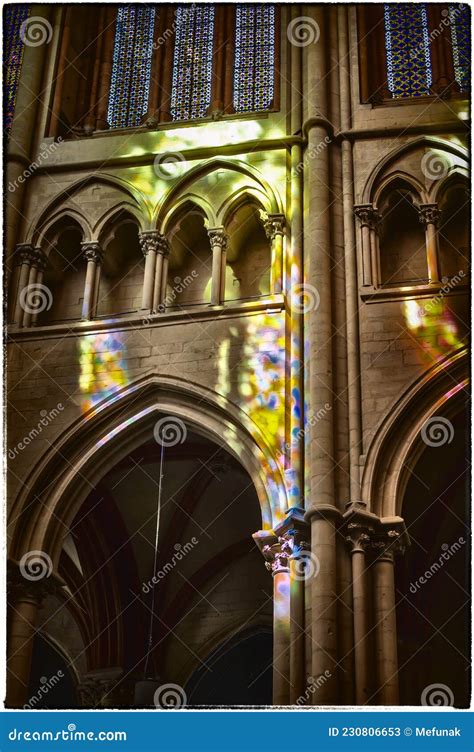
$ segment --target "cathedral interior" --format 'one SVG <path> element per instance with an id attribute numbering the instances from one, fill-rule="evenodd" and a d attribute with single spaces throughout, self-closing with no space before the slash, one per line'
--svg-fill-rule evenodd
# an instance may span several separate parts
<path id="1" fill-rule="evenodd" d="M 466 709 L 470 702 L 470 522 L 469 429 L 470 214 L 469 171 L 470 7 L 465 3 L 193 4 L 5 4 L 3 8 L 5 173 L 4 250 L 7 437 L 7 579 L 8 625 L 6 707 L 29 709 L 406 706 L 445 705 Z"/>

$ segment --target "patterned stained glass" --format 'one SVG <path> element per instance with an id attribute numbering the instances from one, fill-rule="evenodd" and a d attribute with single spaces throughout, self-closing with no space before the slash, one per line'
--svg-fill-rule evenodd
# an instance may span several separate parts
<path id="1" fill-rule="evenodd" d="M 271 5 L 236 5 L 236 14 L 234 89 L 233 104 L 236 112 L 254 112 L 269 109 L 274 96 L 275 56 L 275 8 Z"/>
<path id="2" fill-rule="evenodd" d="M 139 126 L 142 116 L 147 112 L 150 85 L 155 17 L 155 6 L 149 5 L 118 6 L 107 120 L 111 128 Z"/>
<path id="3" fill-rule="evenodd" d="M 449 16 L 451 35 L 452 49 L 455 78 L 462 92 L 469 91 L 470 87 L 470 13 L 469 6 L 464 4 L 449 5 Z"/>
<path id="4" fill-rule="evenodd" d="M 173 120 L 184 120 L 205 117 L 211 101 L 212 67 L 215 9 L 213 5 L 190 5 L 177 6 L 175 13 L 175 42 L 173 66 L 172 89 L 170 110 Z"/>
<path id="5" fill-rule="evenodd" d="M 394 98 L 425 96 L 429 94 L 432 80 L 428 26 L 426 5 L 417 3 L 404 4 L 384 4 L 386 58 L 387 62 L 387 78 L 388 88 Z"/>
<path id="6" fill-rule="evenodd" d="M 20 33 L 22 25 L 28 18 L 31 6 L 25 4 L 21 5 L 5 5 L 4 12 L 4 127 L 8 132 L 11 128 L 16 101 L 17 90 L 23 58 L 24 44 Z"/>

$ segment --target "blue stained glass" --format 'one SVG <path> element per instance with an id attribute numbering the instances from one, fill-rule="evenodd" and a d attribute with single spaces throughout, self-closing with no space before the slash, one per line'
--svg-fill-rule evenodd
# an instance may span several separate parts
<path id="1" fill-rule="evenodd" d="M 113 60 L 107 119 L 111 128 L 138 126 L 148 107 L 153 49 L 153 41 L 155 18 L 155 6 L 149 5 L 118 6 L 113 56 Z"/>
<path id="2" fill-rule="evenodd" d="M 175 12 L 175 44 L 173 64 L 172 89 L 170 110 L 173 120 L 184 120 L 205 117 L 211 101 L 212 71 L 215 10 L 213 5 L 190 5 L 179 5 Z"/>
<path id="3" fill-rule="evenodd" d="M 30 11 L 30 6 L 26 4 L 5 5 L 4 12 L 4 126 L 7 132 L 11 129 L 15 107 L 17 91 L 23 58 L 24 44 L 21 33 L 22 25 L 28 18 Z"/>
<path id="4" fill-rule="evenodd" d="M 236 14 L 234 89 L 233 104 L 236 112 L 252 112 L 268 110 L 271 106 L 274 95 L 275 57 L 275 7 L 271 5 L 256 4 L 254 5 L 236 5 Z"/>
<path id="5" fill-rule="evenodd" d="M 455 79 L 459 86 L 460 92 L 467 92 L 470 88 L 470 13 L 469 6 L 462 4 L 449 5 L 449 18 L 451 34 L 452 51 Z"/>
<path id="6" fill-rule="evenodd" d="M 388 88 L 394 98 L 425 96 L 429 95 L 432 79 L 429 38 L 426 5 L 417 3 L 405 4 L 384 4 L 385 40 L 387 67 L 387 78 Z"/>

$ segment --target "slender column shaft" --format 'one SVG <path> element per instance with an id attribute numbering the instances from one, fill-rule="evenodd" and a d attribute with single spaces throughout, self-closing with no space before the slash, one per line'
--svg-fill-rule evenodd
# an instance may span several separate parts
<path id="1" fill-rule="evenodd" d="M 362 546 L 354 546 L 352 552 L 352 572 L 353 594 L 354 629 L 355 678 L 356 694 L 356 705 L 364 705 L 368 698 L 368 665 L 367 644 L 368 622 L 367 583 L 365 552 Z"/>
<path id="2" fill-rule="evenodd" d="M 151 250 L 147 252 L 145 259 L 145 266 L 142 299 L 142 309 L 147 310 L 151 310 L 153 301 L 154 281 L 156 262 L 156 251 Z"/>
<path id="3" fill-rule="evenodd" d="M 283 569 L 275 572 L 273 577 L 274 593 L 273 647 L 273 705 L 285 705 L 289 703 L 290 697 L 290 683 L 288 678 L 290 674 L 290 652 L 289 648 L 290 636 L 290 610 L 289 606 L 290 594 L 290 576 L 288 571 Z"/>
<path id="4" fill-rule="evenodd" d="M 25 596 L 24 598 L 15 602 L 11 610 L 8 647 L 7 674 L 7 706 L 11 708 L 20 708 L 28 701 L 28 691 L 34 635 L 37 623 L 38 603 L 35 598 Z"/>
<path id="5" fill-rule="evenodd" d="M 33 296 L 33 291 L 36 284 L 38 269 L 34 262 L 29 268 L 28 287 L 30 290 L 28 297 L 30 300 Z M 31 325 L 33 313 L 33 307 L 28 303 L 26 303 L 24 312 L 23 317 L 23 327 L 28 327 Z"/>
<path id="6" fill-rule="evenodd" d="M 367 224 L 363 224 L 361 229 L 362 239 L 363 268 L 363 286 L 369 286 L 373 284 L 372 269 L 372 265 L 370 237 L 370 229 Z"/>
<path id="7" fill-rule="evenodd" d="M 71 8 L 65 5 L 64 25 L 62 33 L 62 38 L 56 77 L 56 83 L 52 108 L 51 112 L 50 129 L 50 135 L 57 137 L 60 125 L 60 115 L 62 107 L 62 102 L 64 83 L 64 76 L 67 64 L 71 26 Z"/>
<path id="8" fill-rule="evenodd" d="M 162 255 L 161 285 L 160 300 L 160 305 L 165 307 L 166 303 L 166 295 L 168 279 L 169 253 L 165 251 Z"/>
<path id="9" fill-rule="evenodd" d="M 289 669 L 290 683 L 290 703 L 295 704 L 299 698 L 303 696 L 305 689 L 305 654 L 304 649 L 305 645 L 304 624 L 304 597 L 305 581 L 301 574 L 301 567 L 296 556 L 289 559 L 290 570 L 290 665 Z"/>
<path id="10" fill-rule="evenodd" d="M 350 554 L 343 539 L 338 534 L 336 539 L 337 549 L 337 586 L 339 597 L 337 604 L 339 659 L 339 680 L 340 702 L 347 705 L 354 704 L 354 657 L 353 653 L 354 645 L 353 622 L 352 573 Z"/>
<path id="11" fill-rule="evenodd" d="M 211 305 L 219 305 L 223 302 L 225 295 L 225 269 L 226 259 L 227 237 L 224 228 L 215 228 L 208 231 L 212 253 L 212 271 L 211 294 Z"/>
<path id="12" fill-rule="evenodd" d="M 96 280 L 97 268 L 101 260 L 101 250 L 98 242 L 84 242 L 82 245 L 84 258 L 87 262 L 86 274 L 83 299 L 82 314 L 82 319 L 91 319 L 94 314 L 94 301 L 96 289 Z"/>
<path id="13" fill-rule="evenodd" d="M 163 268 L 164 255 L 163 252 L 158 252 L 156 256 L 156 262 L 154 278 L 153 305 L 153 311 L 157 311 L 162 302 L 161 289 L 162 291 Z"/>
<path id="14" fill-rule="evenodd" d="M 31 264 L 33 259 L 33 252 L 31 246 L 27 245 L 19 246 L 21 262 L 16 293 L 15 309 L 14 316 L 14 323 L 20 327 L 23 325 L 24 311 L 22 304 L 22 292 L 28 284 Z"/>
<path id="15" fill-rule="evenodd" d="M 312 552 L 317 558 L 319 562 L 319 572 L 312 580 L 312 675 L 316 678 L 328 671 L 331 675 L 313 696 L 314 704 L 323 705 L 337 703 L 338 699 L 337 672 L 337 612 L 336 545 L 336 533 L 334 520 L 316 516 L 311 521 Z"/>
<path id="16" fill-rule="evenodd" d="M 399 705 L 397 636 L 395 602 L 394 561 L 392 554 L 386 553 L 378 558 L 373 565 L 374 589 L 375 634 L 376 652 L 376 664 L 380 703 L 384 705 Z"/>
<path id="17" fill-rule="evenodd" d="M 431 282 L 439 282 L 440 278 L 438 263 L 438 241 L 435 223 L 428 222 L 426 226 L 426 234 L 427 256 L 429 280 Z"/>

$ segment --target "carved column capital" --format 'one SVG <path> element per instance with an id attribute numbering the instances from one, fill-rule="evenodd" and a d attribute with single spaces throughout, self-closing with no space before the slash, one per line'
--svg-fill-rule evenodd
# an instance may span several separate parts
<path id="1" fill-rule="evenodd" d="M 84 258 L 87 262 L 91 262 L 100 263 L 102 259 L 103 255 L 103 251 L 98 241 L 85 241 L 81 243 L 82 253 Z"/>
<path id="2" fill-rule="evenodd" d="M 253 536 L 256 543 L 264 557 L 266 568 L 274 574 L 281 572 L 289 572 L 289 560 L 305 558 L 310 548 L 310 528 L 304 517 L 304 510 L 299 508 L 292 508 L 287 512 L 287 516 L 276 526 L 274 531 L 261 531 Z"/>
<path id="3" fill-rule="evenodd" d="M 370 547 L 378 561 L 384 559 L 393 562 L 395 555 L 403 555 L 409 543 L 409 537 L 403 520 L 398 521 L 382 523 L 371 541 Z"/>
<path id="4" fill-rule="evenodd" d="M 139 234 L 139 239 L 142 252 L 145 258 L 151 250 L 151 252 L 166 254 L 169 253 L 169 245 L 166 237 L 156 230 L 146 231 Z"/>
<path id="5" fill-rule="evenodd" d="M 35 267 L 41 271 L 45 271 L 48 263 L 47 258 L 44 252 L 39 248 L 32 249 L 33 253 L 31 265 Z"/>
<path id="6" fill-rule="evenodd" d="M 35 258 L 35 250 L 31 244 L 25 243 L 16 245 L 15 254 L 17 261 L 18 265 L 25 264 L 32 264 Z"/>
<path id="7" fill-rule="evenodd" d="M 64 584 L 57 576 L 52 574 L 52 565 L 48 556 L 42 552 L 30 552 L 28 562 L 24 556 L 20 562 L 9 561 L 7 569 L 7 595 L 9 603 L 14 604 L 20 601 L 29 601 L 35 603 L 39 608 L 47 596 L 58 591 Z M 34 558 L 33 554 L 38 554 Z"/>
<path id="8" fill-rule="evenodd" d="M 222 251 L 226 251 L 228 243 L 228 236 L 223 227 L 208 229 L 208 234 L 211 246 L 212 247 L 216 246 L 220 247 Z"/>
<path id="9" fill-rule="evenodd" d="M 375 207 L 371 204 L 363 204 L 354 206 L 354 214 L 358 219 L 362 227 L 368 227 L 371 229 L 376 229 L 380 221 L 380 216 L 378 212 Z"/>
<path id="10" fill-rule="evenodd" d="M 278 235 L 284 236 L 285 216 L 282 214 L 266 214 L 265 212 L 261 212 L 261 216 L 265 232 L 268 239 L 272 240 Z"/>
<path id="11" fill-rule="evenodd" d="M 441 214 L 437 204 L 421 204 L 418 209 L 419 213 L 419 219 L 421 223 L 425 226 L 429 224 L 437 225 L 439 219 Z"/>

